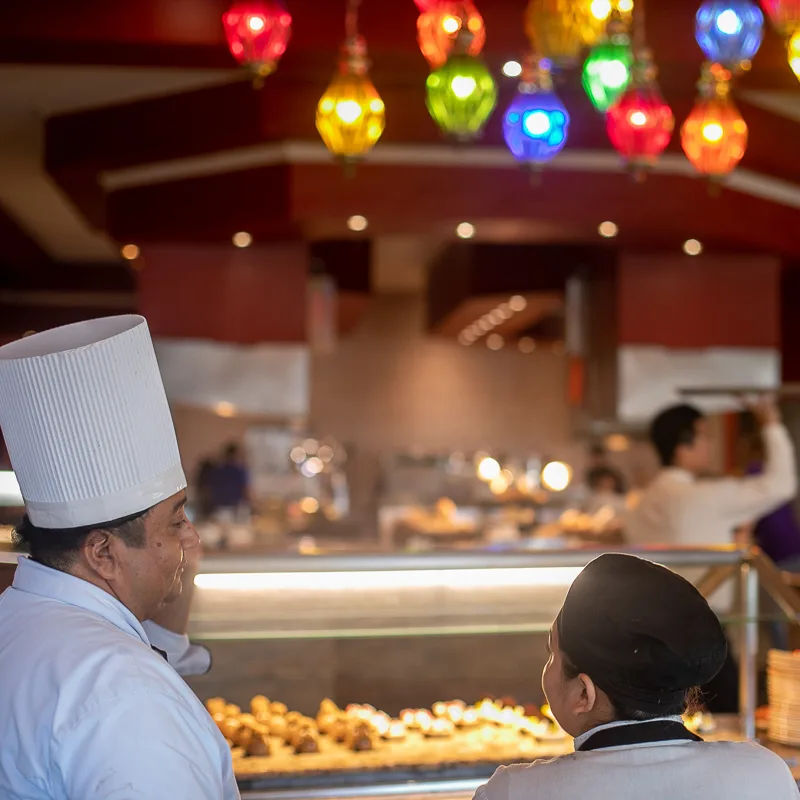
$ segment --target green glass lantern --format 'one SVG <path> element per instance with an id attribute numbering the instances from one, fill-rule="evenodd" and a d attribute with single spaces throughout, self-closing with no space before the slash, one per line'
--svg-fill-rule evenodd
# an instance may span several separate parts
<path id="1" fill-rule="evenodd" d="M 582 84 L 590 100 L 598 111 L 605 112 L 619 99 L 629 86 L 634 59 L 629 36 L 620 17 L 612 15 L 608 28 L 608 36 L 592 48 L 584 64 L 582 76 Z"/>
<path id="2" fill-rule="evenodd" d="M 497 103 L 497 84 L 481 58 L 458 52 L 451 56 L 444 65 L 430 74 L 426 83 L 428 112 L 444 134 L 462 142 L 472 141 L 479 138 Z"/>

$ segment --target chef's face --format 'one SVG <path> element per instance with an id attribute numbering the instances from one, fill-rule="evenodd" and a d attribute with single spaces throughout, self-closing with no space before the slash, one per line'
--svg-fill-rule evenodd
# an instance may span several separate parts
<path id="1" fill-rule="evenodd" d="M 155 615 L 163 605 L 176 599 L 182 591 L 182 574 L 186 559 L 185 551 L 199 546 L 199 537 L 185 514 L 186 492 L 181 492 L 151 509 L 144 518 L 145 534 L 145 543 L 143 547 L 128 547 L 125 556 L 126 589 L 131 604 L 123 600 L 141 619 L 148 619 Z"/>
<path id="2" fill-rule="evenodd" d="M 548 643 L 549 658 L 543 670 L 542 687 L 553 716 L 562 728 L 573 737 L 577 736 L 603 721 L 599 717 L 605 712 L 598 698 L 597 690 L 590 678 L 584 674 L 574 675 L 565 662 L 564 655 L 560 649 L 557 625 L 553 625 L 550 632 Z"/>
<path id="3" fill-rule="evenodd" d="M 694 438 L 691 444 L 680 445 L 676 454 L 676 461 L 677 465 L 695 474 L 704 473 L 710 468 L 712 455 L 711 438 L 707 419 L 701 418 L 694 422 Z"/>

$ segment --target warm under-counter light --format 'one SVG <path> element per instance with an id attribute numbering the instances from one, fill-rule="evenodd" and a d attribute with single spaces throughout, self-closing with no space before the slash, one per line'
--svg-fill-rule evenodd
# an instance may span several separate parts
<path id="1" fill-rule="evenodd" d="M 451 589 L 463 589 L 542 586 L 569 586 L 582 569 L 575 567 L 548 567 L 544 568 L 491 568 L 469 569 L 395 570 L 328 572 L 200 573 L 193 580 L 198 589 L 237 591 L 267 590 L 272 591 L 304 591 L 391 590 L 441 587 Z"/>
<path id="2" fill-rule="evenodd" d="M 355 232 L 361 232 L 367 229 L 368 225 L 368 221 L 366 217 L 362 215 L 353 215 L 347 219 L 347 225 L 349 229 Z"/>
<path id="3" fill-rule="evenodd" d="M 232 243 L 238 248 L 248 248 L 252 243 L 252 236 L 249 232 L 241 231 L 234 234 L 232 238 Z"/>

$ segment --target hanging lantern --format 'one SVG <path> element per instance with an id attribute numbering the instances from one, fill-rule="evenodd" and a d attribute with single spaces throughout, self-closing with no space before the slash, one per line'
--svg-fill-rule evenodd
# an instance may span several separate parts
<path id="1" fill-rule="evenodd" d="M 280 0 L 243 0 L 233 4 L 228 11 L 223 14 L 222 21 L 230 51 L 236 61 L 251 70 L 258 85 L 274 71 L 287 46 L 291 36 L 292 18 Z"/>
<path id="2" fill-rule="evenodd" d="M 503 133 L 506 145 L 517 160 L 528 163 L 540 164 L 548 162 L 563 149 L 567 141 L 570 118 L 566 108 L 553 91 L 550 67 L 547 62 L 536 64 L 534 59 L 529 59 L 516 95 L 506 111 L 503 121 Z"/>
<path id="3" fill-rule="evenodd" d="M 419 48 L 433 70 L 444 65 L 453 50 L 460 32 L 465 25 L 471 35 L 468 53 L 476 57 L 481 53 L 486 41 L 486 35 L 483 18 L 470 0 L 441 0 L 433 9 L 420 15 L 417 23 Z"/>
<path id="4" fill-rule="evenodd" d="M 790 66 L 796 76 L 800 79 L 800 27 L 790 38 L 787 45 L 787 54 Z"/>
<path id="5" fill-rule="evenodd" d="M 761 0 L 761 5 L 769 17 L 773 25 L 780 35 L 787 39 L 793 36 L 795 32 L 800 29 L 800 0 Z"/>
<path id="6" fill-rule="evenodd" d="M 556 67 L 566 68 L 577 64 L 583 45 L 584 28 L 587 22 L 585 9 L 581 5 L 582 0 L 529 0 L 525 14 L 525 29 L 532 51 L 547 59 Z"/>
<path id="7" fill-rule="evenodd" d="M 607 37 L 593 47 L 584 64 L 582 76 L 582 84 L 589 98 L 597 110 L 604 112 L 624 93 L 630 83 L 633 58 L 630 41 L 625 24 L 617 13 L 612 12 L 608 27 Z"/>
<path id="8" fill-rule="evenodd" d="M 701 174 L 713 177 L 721 177 L 731 172 L 741 160 L 746 149 L 748 133 L 747 126 L 730 97 L 730 72 L 716 64 L 706 68 L 699 84 L 699 97 L 694 107 L 681 129 L 681 144 L 688 159 Z"/>
<path id="9" fill-rule="evenodd" d="M 582 29 L 582 41 L 585 46 L 592 47 L 603 38 L 612 12 L 617 12 L 626 26 L 630 25 L 634 4 L 632 0 L 585 0 L 579 0 L 586 10 L 585 19 Z"/>
<path id="10" fill-rule="evenodd" d="M 720 63 L 732 69 L 752 59 L 760 47 L 763 38 L 764 18 L 760 8 L 750 0 L 707 0 L 700 7 L 696 14 L 695 35 L 698 44 L 709 61 Z"/>
<path id="11" fill-rule="evenodd" d="M 434 10 L 435 8 L 443 2 L 443 0 L 414 0 L 420 12 L 423 13 Z"/>
<path id="12" fill-rule="evenodd" d="M 368 74 L 368 63 L 365 40 L 356 35 L 345 44 L 338 72 L 318 103 L 316 118 L 317 129 L 326 147 L 335 155 L 347 160 L 357 159 L 370 151 L 382 135 L 385 125 L 385 107 Z"/>
<path id="13" fill-rule="evenodd" d="M 456 49 L 445 65 L 430 74 L 426 83 L 427 107 L 432 118 L 445 134 L 459 141 L 471 141 L 479 137 L 497 102 L 497 86 L 489 70 L 480 58 L 468 54 L 470 34 L 463 28 L 456 43 Z"/>
<path id="14" fill-rule="evenodd" d="M 669 106 L 662 97 L 656 82 L 656 72 L 650 51 L 645 49 L 640 52 L 633 70 L 633 84 L 608 111 L 606 119 L 608 134 L 613 146 L 633 169 L 637 178 L 643 178 L 646 169 L 653 166 L 668 144 L 674 128 L 674 116 Z"/>

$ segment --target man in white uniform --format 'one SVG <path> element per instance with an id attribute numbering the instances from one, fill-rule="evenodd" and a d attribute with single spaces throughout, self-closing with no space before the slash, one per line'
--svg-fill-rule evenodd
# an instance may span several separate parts
<path id="1" fill-rule="evenodd" d="M 145 319 L 134 315 L 92 321 L 38 334 L 0 348 L 0 423 L 26 505 L 26 516 L 16 533 L 31 555 L 20 560 L 12 586 L 0 598 L 0 797 L 16 800 L 236 800 L 238 796 L 229 749 L 204 707 L 167 661 L 169 654 L 154 651 L 142 621 L 157 618 L 165 603 L 179 596 L 186 551 L 198 545 L 198 536 L 184 514 L 186 485 L 169 410 Z M 185 639 L 172 653 L 187 655 Z"/>
<path id="2" fill-rule="evenodd" d="M 687 405 L 675 406 L 660 413 L 651 424 L 650 437 L 662 464 L 660 473 L 642 495 L 638 505 L 625 519 L 625 531 L 630 543 L 687 546 L 706 546 L 732 543 L 735 529 L 759 518 L 793 498 L 797 490 L 797 482 L 794 450 L 786 428 L 781 423 L 780 412 L 774 402 L 766 401 L 753 409 L 761 428 L 765 452 L 764 472 L 756 476 L 710 480 L 697 479 L 709 470 L 711 459 L 710 440 L 707 421 L 697 409 Z"/>
<path id="3" fill-rule="evenodd" d="M 553 715 L 567 733 L 575 737 L 575 753 L 545 761 L 502 768 L 475 794 L 475 800 L 626 800 L 637 798 L 668 800 L 798 800 L 800 793 L 789 769 L 780 757 L 753 743 L 706 742 L 685 728 L 681 718 L 694 687 L 708 682 L 721 667 L 726 656 L 726 641 L 718 620 L 698 591 L 687 581 L 663 567 L 629 555 L 607 554 L 590 563 L 573 583 L 550 634 L 550 656 L 541 681 Z"/>

